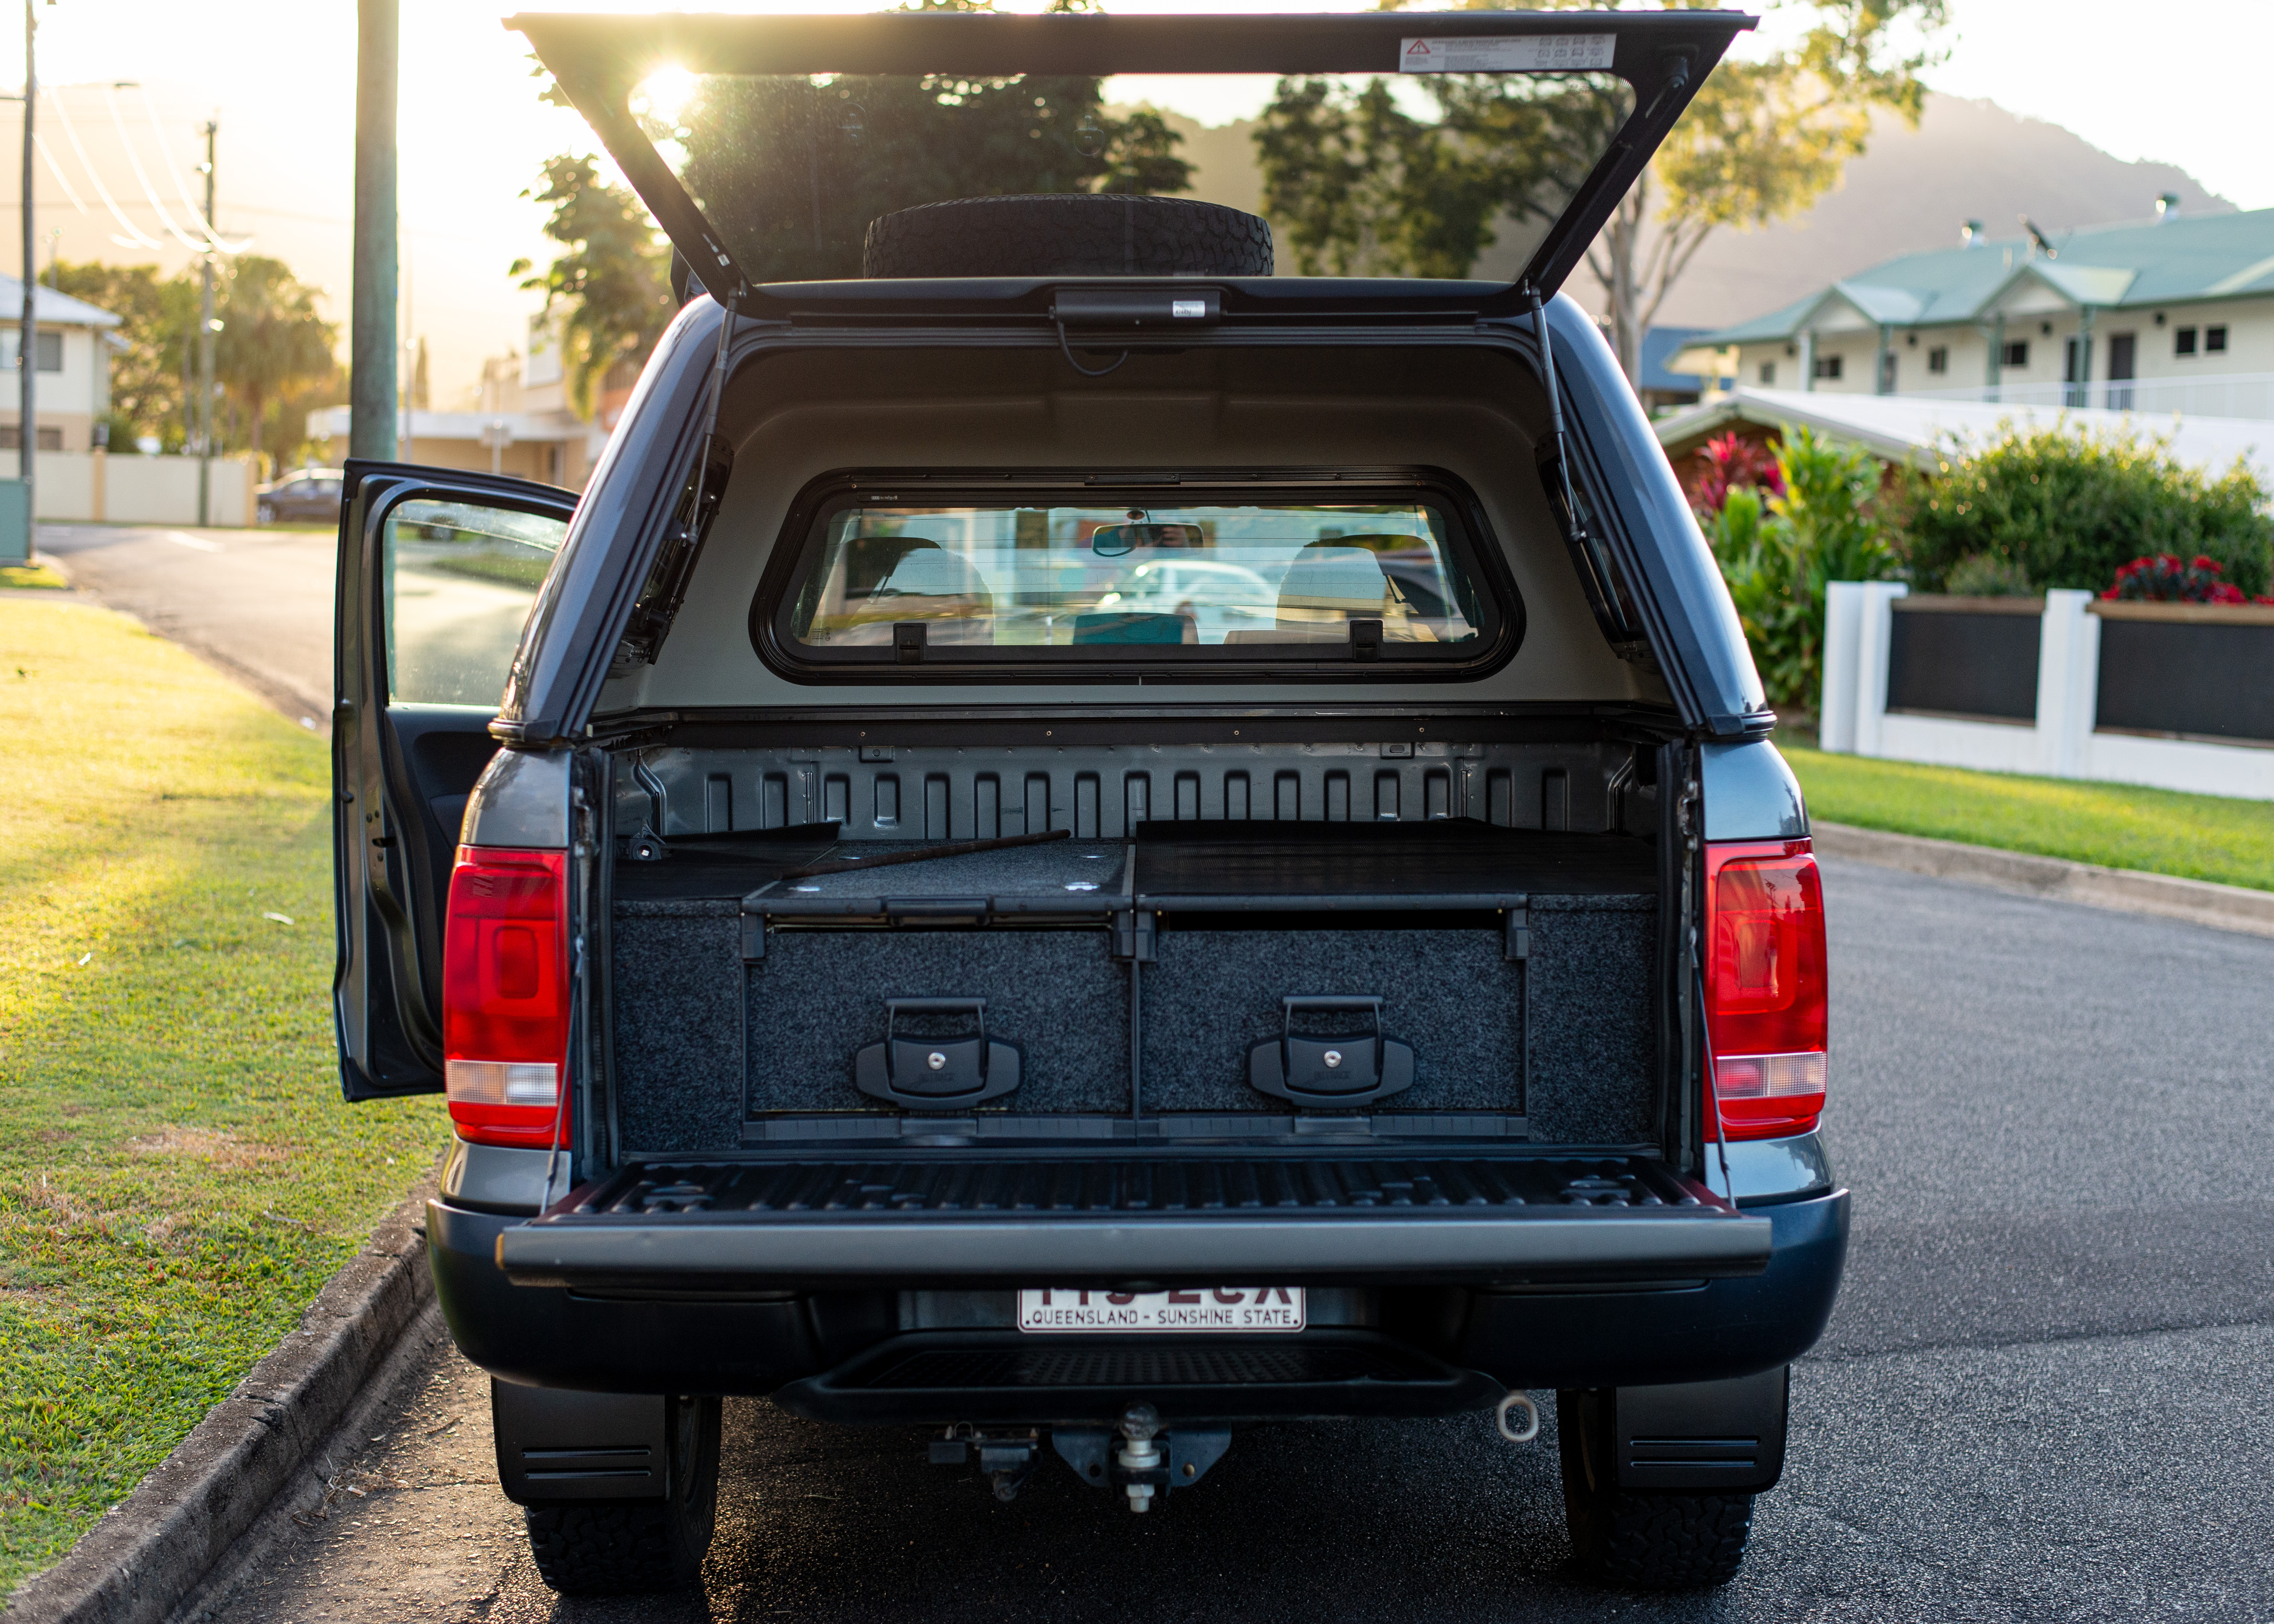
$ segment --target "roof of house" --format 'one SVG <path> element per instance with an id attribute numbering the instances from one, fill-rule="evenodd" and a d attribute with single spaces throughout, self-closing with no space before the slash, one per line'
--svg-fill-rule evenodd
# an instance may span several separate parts
<path id="1" fill-rule="evenodd" d="M 1638 388 L 1677 393 L 1697 393 L 1700 386 L 1698 374 L 1669 370 L 1668 364 L 1710 330 L 1695 327 L 1653 327 L 1645 334 L 1640 347 Z"/>
<path id="2" fill-rule="evenodd" d="M 1946 401 L 1921 396 L 1854 395 L 1741 387 L 1658 420 L 1652 427 L 1670 457 L 1683 456 L 1713 437 L 1743 424 L 1770 428 L 1801 425 L 1864 447 L 1885 460 L 1925 463 L 1937 447 L 1954 438 L 1982 444 L 2013 428 L 2030 428 L 2064 423 L 2096 435 L 2135 434 L 2167 440 L 2172 455 L 2182 463 L 2221 473 L 2242 457 L 2265 477 L 2274 470 L 2274 422 L 2255 419 L 2157 416 L 2100 410 Z"/>
<path id="3" fill-rule="evenodd" d="M 1846 278 L 1785 308 L 1708 335 L 1698 342 L 1713 345 L 1790 340 L 1811 325 L 1827 303 L 1842 300 L 1868 323 L 1909 328 L 1984 320 L 2017 286 L 2035 282 L 2074 306 L 2121 307 L 2274 294 L 2274 208 L 2078 229 L 2054 242 L 2055 257 L 2045 257 L 2027 236 L 1903 256 Z"/>
<path id="4" fill-rule="evenodd" d="M 122 319 L 89 304 L 34 282 L 34 320 L 46 325 L 106 328 L 119 326 Z M 0 324 L 16 320 L 21 311 L 22 284 L 19 279 L 0 274 Z"/>

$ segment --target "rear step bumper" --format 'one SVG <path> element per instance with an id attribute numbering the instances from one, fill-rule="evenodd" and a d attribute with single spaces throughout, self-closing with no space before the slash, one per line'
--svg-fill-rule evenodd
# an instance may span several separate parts
<path id="1" fill-rule="evenodd" d="M 1450 1365 L 1379 1333 L 1324 1328 L 1271 1339 L 1148 1338 L 1112 1342 L 987 1332 L 917 1333 L 893 1337 L 828 1372 L 789 1385 L 773 1395 L 779 1406 L 808 1418 L 845 1424 L 934 1425 L 954 1422 L 1113 1425 L 1129 1403 L 1150 1402 L 1166 1423 L 1371 1416 L 1434 1417 L 1480 1409 L 1498 1400 L 1503 1388 L 1489 1376 Z"/>
<path id="2" fill-rule="evenodd" d="M 497 1237 L 496 1263 L 516 1284 L 618 1290 L 693 1286 L 809 1289 L 892 1285 L 1091 1285 L 1330 1282 L 1500 1283 L 1736 1279 L 1759 1274 L 1769 1263 L 1773 1227 L 1765 1216 L 1735 1211 L 1655 1162 L 1624 1156 L 1336 1160 L 1244 1157 L 1166 1161 L 906 1158 L 894 1162 L 677 1163 L 630 1168 Z"/>

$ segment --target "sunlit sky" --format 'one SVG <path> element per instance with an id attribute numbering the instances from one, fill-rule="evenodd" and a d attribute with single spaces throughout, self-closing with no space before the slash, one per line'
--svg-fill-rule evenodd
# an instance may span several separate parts
<path id="1" fill-rule="evenodd" d="M 40 79 L 62 105 L 42 99 L 41 132 L 61 175 L 39 162 L 34 190 L 43 267 L 53 244 L 65 259 L 184 265 L 191 257 L 164 223 L 188 224 L 176 178 L 197 189 L 203 120 L 218 119 L 219 230 L 282 259 L 328 292 L 329 313 L 345 323 L 357 34 L 354 0 L 62 0 L 40 6 Z M 538 297 L 516 289 L 505 268 L 517 256 L 546 256 L 541 207 L 520 198 L 548 154 L 598 147 L 576 115 L 538 103 L 523 41 L 499 26 L 505 8 L 477 0 L 403 0 L 400 194 L 407 330 L 428 340 L 435 406 L 453 406 L 478 377 L 482 358 L 519 346 Z M 1950 56 L 1930 78 L 1936 88 L 2062 124 L 2120 158 L 2172 162 L 2242 207 L 2274 207 L 2261 79 L 2274 46 L 2274 0 L 2164 0 L 2146 14 L 2135 0 L 1951 0 Z M 1287 10 L 1266 0 L 1109 0 L 1120 13 Z M 719 7 L 736 11 L 856 11 L 879 9 L 875 0 L 786 0 Z M 1252 109 L 1261 84 L 1181 109 L 1212 122 Z M 16 194 L 13 103 L 0 105 L 0 198 Z M 20 30 L 0 29 L 0 82 L 21 82 Z M 676 6 L 544 0 L 545 10 L 660 11 Z M 1294 0 L 1304 10 L 1372 10 L 1371 0 Z M 0 268 L 16 270 L 13 210 L 10 210 Z M 1112 86 L 1115 100 L 1137 100 L 1148 88 L 1141 82 Z M 1041 10 L 1040 0 L 1003 0 L 1002 10 Z M 129 223 L 124 227 L 98 193 L 98 180 Z"/>

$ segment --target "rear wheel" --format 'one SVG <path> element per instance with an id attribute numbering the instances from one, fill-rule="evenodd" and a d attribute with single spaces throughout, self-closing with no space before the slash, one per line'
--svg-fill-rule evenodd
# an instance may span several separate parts
<path id="1" fill-rule="evenodd" d="M 1738 1572 L 1751 1529 L 1754 1495 L 1747 1492 L 1698 1493 L 1621 1489 L 1616 1485 L 1608 1407 L 1597 1391 L 1559 1391 L 1557 1397 L 1558 1431 L 1567 1525 L 1577 1562 L 1590 1576 L 1607 1583 L 1636 1590 L 1694 1590 L 1725 1584 Z"/>
<path id="2" fill-rule="evenodd" d="M 670 1493 L 665 1500 L 530 1501 L 523 1508 L 534 1560 L 544 1583 L 563 1596 L 591 1596 L 655 1592 L 689 1586 L 697 1581 L 714 1531 L 721 1433 L 721 1401 L 712 1398 L 674 1399 L 671 1432 Z"/>
<path id="3" fill-rule="evenodd" d="M 276 523 L 278 517 L 278 511 L 274 505 L 267 501 L 261 501 L 257 506 L 256 515 L 257 523 L 264 525 Z"/>

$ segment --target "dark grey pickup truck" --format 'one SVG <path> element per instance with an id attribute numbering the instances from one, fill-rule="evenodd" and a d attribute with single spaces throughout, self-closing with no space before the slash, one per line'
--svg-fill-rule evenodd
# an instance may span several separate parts
<path id="1" fill-rule="evenodd" d="M 682 301 L 584 494 L 416 466 L 351 464 L 341 535 L 336 742 L 340 1045 L 350 1100 L 445 1089 L 455 1132 L 428 1244 L 456 1342 L 493 1376 L 499 1468 L 548 1583 L 565 1592 L 659 1588 L 693 1577 L 714 1522 L 722 1397 L 765 1398 L 799 1417 L 900 1428 L 936 1462 L 1154 1515 L 1208 1515 L 1208 1470 L 1258 1422 L 1490 1415 L 1521 1444 L 1551 1389 L 1575 1559 L 1615 1584 L 1698 1586 L 1728 1578 L 1785 1455 L 1788 1368 L 1824 1327 L 1841 1273 L 1848 1209 L 1818 1140 L 1827 1049 L 1824 914 L 1805 815 L 1728 600 L 1668 465 L 1593 325 L 1557 289 L 1745 17 L 1684 11 L 1251 18 L 901 14 L 854 18 L 515 19 L 676 244 Z M 1236 208 L 1141 193 L 1162 141 L 1114 95 L 1239 94 L 1260 73 L 1336 104 L 1538 131 L 1541 155 L 1494 224 L 1502 277 L 1275 276 L 1270 229 Z M 1024 192 L 936 196 L 985 144 Z"/>

